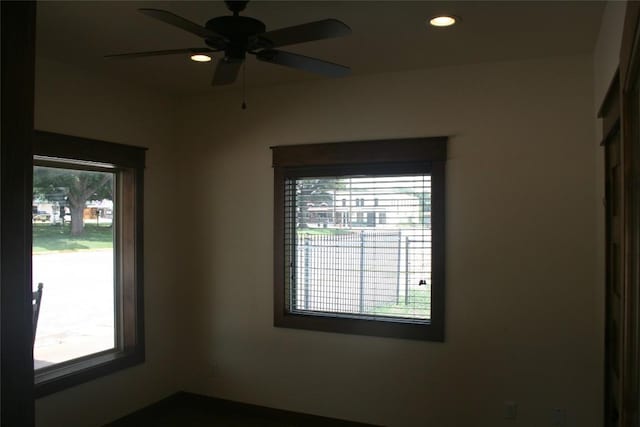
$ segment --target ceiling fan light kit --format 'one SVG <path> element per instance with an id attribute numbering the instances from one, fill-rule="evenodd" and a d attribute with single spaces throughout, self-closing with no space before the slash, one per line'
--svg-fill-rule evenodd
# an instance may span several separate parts
<path id="1" fill-rule="evenodd" d="M 346 76 L 351 72 L 349 67 L 310 57 L 277 49 L 283 46 L 350 35 L 352 30 L 341 21 L 334 19 L 327 19 L 279 29 L 267 32 L 265 24 L 254 18 L 238 15 L 247 6 L 248 0 L 226 0 L 226 6 L 234 15 L 215 17 L 207 21 L 204 27 L 165 10 L 144 8 L 138 11 L 148 16 L 191 33 L 203 39 L 207 47 L 178 49 L 110 55 L 106 58 L 124 59 L 177 54 L 189 54 L 194 61 L 211 61 L 211 53 L 224 52 L 224 58 L 218 61 L 212 82 L 213 86 L 230 84 L 236 81 L 238 74 L 247 54 L 254 55 L 257 60 L 332 77 Z"/>
<path id="2" fill-rule="evenodd" d="M 430 18 L 428 23 L 433 27 L 440 28 L 444 28 L 452 26 L 459 22 L 459 18 L 453 15 L 438 15 Z"/>
<path id="3" fill-rule="evenodd" d="M 207 62 L 210 62 L 212 59 L 212 57 L 208 55 L 200 54 L 194 54 L 190 56 L 190 60 L 201 63 Z"/>

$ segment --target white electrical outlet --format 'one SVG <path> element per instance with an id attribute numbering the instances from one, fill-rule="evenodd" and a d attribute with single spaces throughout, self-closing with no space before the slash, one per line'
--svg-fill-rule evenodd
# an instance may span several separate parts
<path id="1" fill-rule="evenodd" d="M 552 414 L 551 418 L 552 422 L 551 425 L 554 426 L 566 426 L 566 412 L 564 409 L 556 408 L 552 410 Z"/>
<path id="2" fill-rule="evenodd" d="M 514 420 L 517 418 L 517 403 L 512 401 L 508 401 L 504 402 L 504 417 L 505 419 Z"/>

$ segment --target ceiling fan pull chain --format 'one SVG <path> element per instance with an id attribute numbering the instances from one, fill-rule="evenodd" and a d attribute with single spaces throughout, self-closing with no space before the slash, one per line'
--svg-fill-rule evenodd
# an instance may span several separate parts
<path id="1" fill-rule="evenodd" d="M 243 100 L 241 109 L 246 110 L 247 107 L 246 102 L 246 66 L 247 61 L 244 61 L 243 66 L 243 73 L 242 92 L 242 98 Z"/>

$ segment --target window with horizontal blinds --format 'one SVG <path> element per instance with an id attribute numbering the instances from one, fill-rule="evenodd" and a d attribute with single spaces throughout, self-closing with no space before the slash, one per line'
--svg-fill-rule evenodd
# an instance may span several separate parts
<path id="1" fill-rule="evenodd" d="M 421 138 L 282 146 L 273 147 L 274 187 L 274 326 L 354 334 L 437 341 L 444 341 L 445 229 L 445 187 L 446 137 Z"/>
<path id="2" fill-rule="evenodd" d="M 372 175 L 290 178 L 285 181 L 285 236 L 286 302 L 288 310 L 294 313 L 392 321 L 427 322 L 431 319 L 431 201 L 431 176 L 427 174 L 411 175 Z"/>

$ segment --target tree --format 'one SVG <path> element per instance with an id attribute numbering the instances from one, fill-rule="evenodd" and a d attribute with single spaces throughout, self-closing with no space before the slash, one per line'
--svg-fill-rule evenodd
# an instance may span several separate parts
<path id="1" fill-rule="evenodd" d="M 431 212 L 431 192 L 425 192 L 424 190 L 416 191 L 416 188 L 400 188 L 398 192 L 409 195 L 416 198 L 418 210 L 418 224 L 422 225 L 431 226 L 430 218 Z"/>
<path id="2" fill-rule="evenodd" d="M 323 204 L 330 207 L 334 205 L 334 194 L 337 189 L 345 186 L 340 181 L 334 178 L 304 178 L 296 181 L 297 204 L 299 208 L 298 215 L 298 223 L 300 228 L 306 228 L 309 221 L 309 206 L 320 206 Z"/>
<path id="3" fill-rule="evenodd" d="M 34 199 L 37 198 L 68 205 L 71 215 L 71 235 L 76 236 L 81 235 L 84 230 L 84 222 L 83 213 L 87 200 L 101 200 L 105 198 L 112 198 L 113 190 L 113 175 L 109 173 L 40 167 L 34 167 Z"/>

